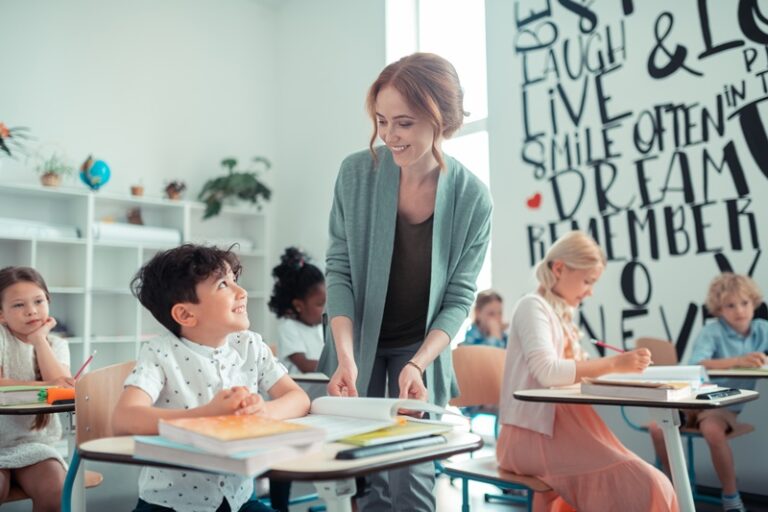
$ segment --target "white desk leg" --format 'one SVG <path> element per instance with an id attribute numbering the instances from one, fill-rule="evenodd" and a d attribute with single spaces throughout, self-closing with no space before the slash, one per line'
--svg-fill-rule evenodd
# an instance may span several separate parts
<path id="1" fill-rule="evenodd" d="M 74 482 L 72 490 L 71 505 L 71 512 L 86 512 L 85 477 L 85 461 L 81 460 Z"/>
<path id="2" fill-rule="evenodd" d="M 71 512 L 86 512 L 85 477 L 84 461 L 81 460 L 75 480 L 73 485 L 71 501 Z M 75 417 L 73 412 L 68 412 L 66 416 L 66 425 L 65 430 L 68 439 L 69 459 L 71 461 L 76 448 L 76 434 L 74 426 Z"/>
<path id="3" fill-rule="evenodd" d="M 344 480 L 313 482 L 316 488 L 319 496 L 326 504 L 326 508 L 327 512 L 352 512 L 351 498 L 356 492 L 356 484 L 354 479 L 344 479 Z"/>
<path id="4" fill-rule="evenodd" d="M 675 409 L 666 409 L 650 408 L 651 416 L 662 429 L 666 450 L 668 455 L 673 482 L 681 512 L 695 512 L 695 508 L 690 484 L 688 477 L 682 443 L 679 431 L 680 421 L 679 412 Z"/>

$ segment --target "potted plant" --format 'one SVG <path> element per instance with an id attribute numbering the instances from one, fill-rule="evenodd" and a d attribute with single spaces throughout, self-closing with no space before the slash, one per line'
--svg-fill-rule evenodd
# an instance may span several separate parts
<path id="1" fill-rule="evenodd" d="M 177 180 L 173 180 L 168 183 L 164 189 L 166 194 L 169 199 L 173 200 L 177 200 L 181 198 L 182 192 L 186 189 L 186 185 L 183 181 Z"/>
<path id="2" fill-rule="evenodd" d="M 12 150 L 24 154 L 24 141 L 29 140 L 28 129 L 25 127 L 15 127 L 9 128 L 2 122 L 0 122 L 0 151 L 13 159 L 14 156 Z"/>
<path id="3" fill-rule="evenodd" d="M 267 201 L 271 198 L 271 190 L 258 178 L 259 166 L 265 171 L 271 169 L 271 162 L 265 157 L 257 156 L 252 159 L 252 165 L 258 167 L 241 170 L 237 170 L 238 161 L 234 158 L 227 158 L 221 161 L 221 166 L 228 170 L 227 174 L 210 180 L 205 183 L 198 197 L 206 206 L 203 218 L 206 219 L 216 215 L 220 212 L 224 201 L 230 198 L 249 201 L 261 208 L 260 199 Z"/>
<path id="4" fill-rule="evenodd" d="M 61 177 L 71 175 L 75 168 L 62 156 L 57 152 L 51 152 L 48 157 L 39 156 L 39 162 L 36 167 L 36 171 L 41 175 L 41 183 L 45 186 L 49 186 L 54 187 L 59 185 L 61 181 Z"/>

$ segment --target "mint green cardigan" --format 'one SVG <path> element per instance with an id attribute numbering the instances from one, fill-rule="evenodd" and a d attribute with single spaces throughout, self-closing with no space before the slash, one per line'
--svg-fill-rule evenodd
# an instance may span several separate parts
<path id="1" fill-rule="evenodd" d="M 326 259 L 327 310 L 330 318 L 345 316 L 352 320 L 354 357 L 358 367 L 357 389 L 362 397 L 366 394 L 377 348 L 389 277 L 396 225 L 400 171 L 387 147 L 378 147 L 379 162 L 375 169 L 370 152 L 366 150 L 351 155 L 343 161 L 337 178 L 329 225 L 330 239 Z M 427 330 L 440 329 L 452 339 L 468 315 L 474 299 L 475 281 L 483 263 L 490 237 L 492 204 L 488 190 L 482 182 L 455 159 L 445 154 L 446 169 L 439 176 L 434 214 L 430 294 L 427 316 Z M 430 402 L 443 406 L 458 393 L 452 366 L 451 351 L 447 349 L 427 368 L 425 373 Z M 331 376 L 338 365 L 334 343 L 328 342 L 319 360 L 318 370 Z"/>

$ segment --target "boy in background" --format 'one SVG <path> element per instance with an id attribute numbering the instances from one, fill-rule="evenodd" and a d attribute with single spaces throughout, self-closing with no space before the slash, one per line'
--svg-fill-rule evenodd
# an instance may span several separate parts
<path id="1" fill-rule="evenodd" d="M 139 270 L 131 285 L 134 295 L 170 333 L 151 340 L 142 347 L 136 366 L 127 379 L 113 416 L 114 429 L 121 434 L 157 435 L 159 419 L 237 414 L 257 414 L 278 419 L 304 416 L 309 410 L 309 398 L 290 377 L 258 334 L 248 330 L 247 292 L 236 283 L 242 268 L 236 255 L 230 250 L 187 244 L 158 254 Z M 259 512 L 271 510 L 257 501 L 250 501 L 254 479 L 235 475 L 219 475 L 144 467 L 139 478 L 139 500 L 135 511 L 191 510 L 217 512 Z M 273 400 L 264 401 L 258 394 L 259 390 L 266 391 Z"/>
<path id="2" fill-rule="evenodd" d="M 765 352 L 768 348 L 768 321 L 754 318 L 754 311 L 762 302 L 762 295 L 755 282 L 747 276 L 726 272 L 714 278 L 709 287 L 706 303 L 707 310 L 717 319 L 704 326 L 696 339 L 688 364 L 699 364 L 708 369 L 757 368 L 764 366 L 768 361 Z M 737 404 L 730 407 L 697 411 L 687 415 L 687 424 L 698 427 L 709 446 L 712 462 L 722 486 L 723 509 L 728 512 L 745 512 L 744 506 L 737 488 L 734 458 L 727 437 L 737 423 L 737 417 L 745 404 Z M 743 389 L 755 389 L 755 379 L 716 379 L 719 386 Z M 657 428 L 651 428 L 656 453 L 662 458 L 664 466 L 668 468 L 661 431 Z"/>

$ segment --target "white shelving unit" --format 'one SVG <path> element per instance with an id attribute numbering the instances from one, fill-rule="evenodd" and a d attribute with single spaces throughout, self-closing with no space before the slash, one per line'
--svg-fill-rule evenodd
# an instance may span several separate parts
<path id="1" fill-rule="evenodd" d="M 195 202 L 115 195 L 72 188 L 48 188 L 30 185 L 0 185 L 0 268 L 11 265 L 35 267 L 45 279 L 51 293 L 51 314 L 68 329 L 73 372 L 93 350 L 99 351 L 90 368 L 97 368 L 136 358 L 141 343 L 166 330 L 134 299 L 129 287 L 130 281 L 140 266 L 159 251 L 174 247 L 176 243 L 138 242 L 120 238 L 101 239 L 95 232 L 99 222 L 125 222 L 128 210 L 139 208 L 145 226 L 177 231 L 182 242 L 206 243 L 226 247 L 237 241 L 240 245 L 236 250 L 244 267 L 240 283 L 249 291 L 249 316 L 253 330 L 269 333 L 271 317 L 267 305 L 271 284 L 268 262 L 270 233 L 269 213 L 265 206 L 260 212 L 253 206 L 224 207 L 219 215 L 203 221 L 204 204 Z M 35 223 L 41 226 L 60 226 L 60 229 L 38 228 Z"/>

